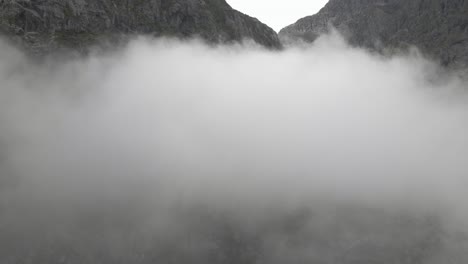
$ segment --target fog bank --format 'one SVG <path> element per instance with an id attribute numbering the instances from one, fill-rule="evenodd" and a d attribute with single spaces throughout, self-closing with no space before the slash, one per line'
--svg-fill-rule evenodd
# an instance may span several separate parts
<path id="1" fill-rule="evenodd" d="M 468 101 L 465 81 L 442 70 L 416 53 L 388 58 L 349 47 L 338 36 L 324 36 L 313 45 L 273 52 L 246 45 L 209 47 L 196 41 L 186 42 L 138 39 L 121 51 L 75 59 L 33 62 L 19 51 L 5 44 L 0 45 L 0 233 L 0 262 L 8 263 L 165 263 L 371 263 L 460 263 L 466 261 L 468 207 L 466 189 L 468 182 Z"/>

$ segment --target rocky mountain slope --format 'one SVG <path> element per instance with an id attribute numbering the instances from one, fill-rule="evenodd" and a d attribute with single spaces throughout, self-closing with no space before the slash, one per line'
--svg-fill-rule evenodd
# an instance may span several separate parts
<path id="1" fill-rule="evenodd" d="M 446 65 L 461 66 L 468 66 L 468 0 L 335 0 L 331 0 L 318 14 L 300 19 L 296 23 L 281 30 L 279 36 L 284 41 L 293 41 L 298 39 L 313 41 L 321 34 L 328 31 L 331 26 L 344 34 L 353 45 L 374 49 L 392 51 L 404 49 L 410 46 L 416 46 L 426 54 Z"/>
<path id="2" fill-rule="evenodd" d="M 250 38 L 264 47 L 277 48 L 281 46 L 276 32 L 256 19 L 243 14 L 233 9 L 223 0 L 0 0 L 0 32 L 23 45 L 27 49 L 34 52 L 41 52 L 67 48 L 78 50 L 85 50 L 90 44 L 113 42 L 123 36 L 142 34 L 157 36 L 194 37 L 200 37 L 212 43 L 223 42 L 235 42 Z"/>

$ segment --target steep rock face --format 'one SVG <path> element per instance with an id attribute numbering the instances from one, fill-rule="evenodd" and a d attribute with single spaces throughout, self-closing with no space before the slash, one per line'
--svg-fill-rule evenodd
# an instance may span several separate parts
<path id="1" fill-rule="evenodd" d="M 331 0 L 318 14 L 300 19 L 296 23 L 281 30 L 279 34 L 282 41 L 293 41 L 298 39 L 313 41 L 321 34 L 328 31 L 331 25 L 346 36 L 351 44 L 378 50 L 386 49 L 391 50 L 406 48 L 410 46 L 416 46 L 428 55 L 446 65 L 453 65 L 464 66 L 468 65 L 468 0 L 335 0 Z"/>
<path id="2" fill-rule="evenodd" d="M 214 43 L 221 42 L 234 42 L 246 39 L 251 39 L 261 45 L 271 48 L 279 48 L 280 44 L 276 32 L 256 19 L 243 14 L 233 9 L 223 0 L 0 0 L 0 32 L 23 44 L 26 49 L 35 52 L 41 52 L 65 48 L 84 50 L 91 44 L 113 41 L 117 38 L 130 35 L 143 34 L 158 36 L 192 37 L 197 36 Z"/>

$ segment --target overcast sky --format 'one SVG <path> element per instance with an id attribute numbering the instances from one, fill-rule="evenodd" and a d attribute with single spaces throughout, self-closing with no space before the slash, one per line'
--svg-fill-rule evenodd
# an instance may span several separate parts
<path id="1" fill-rule="evenodd" d="M 277 31 L 278 31 L 284 27 L 295 22 L 302 17 L 314 14 L 320 10 L 329 0 L 290 0 L 286 1 L 272 0 L 227 0 L 228 3 L 234 8 L 249 15 L 257 18 Z"/>

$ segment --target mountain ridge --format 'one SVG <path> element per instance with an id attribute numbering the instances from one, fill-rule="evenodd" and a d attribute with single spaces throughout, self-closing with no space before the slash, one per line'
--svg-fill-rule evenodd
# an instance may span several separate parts
<path id="1" fill-rule="evenodd" d="M 415 46 L 431 58 L 446 66 L 461 67 L 468 67 L 468 0 L 455 0 L 451 1 L 441 0 L 415 0 L 411 1 L 401 0 L 330 0 L 317 14 L 301 18 L 295 23 L 280 30 L 279 37 L 286 43 L 301 40 L 312 43 L 319 35 L 329 32 L 331 28 L 335 28 L 346 37 L 351 45 L 380 51 L 397 52 Z"/>
<path id="2" fill-rule="evenodd" d="M 275 49 L 281 48 L 281 44 L 275 31 L 257 19 L 244 14 L 234 9 L 224 0 L 140 0 L 136 1 L 124 0 L 39 0 L 35 1 L 23 0 L 2 0 L 0 4 L 0 32 L 9 39 L 13 41 L 32 53 L 46 53 L 64 49 L 84 51 L 90 46 L 109 42 L 114 43 L 131 35 L 170 36 L 180 38 L 187 38 L 198 37 L 210 43 L 226 43 L 241 42 L 245 39 L 251 39 L 260 45 Z"/>

